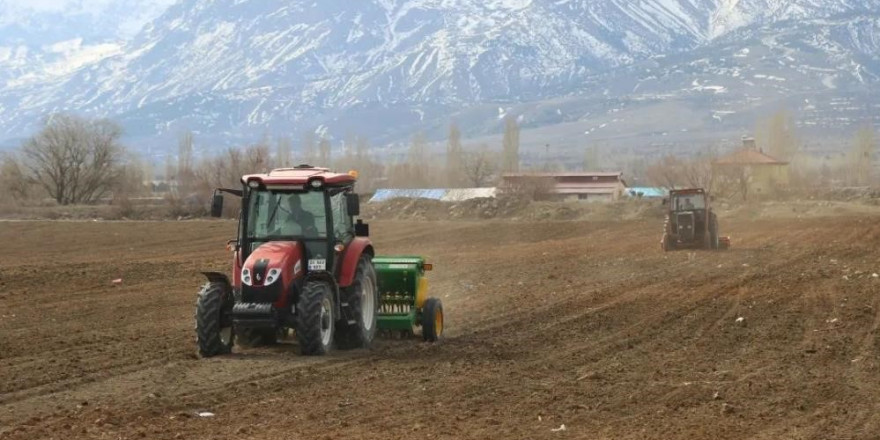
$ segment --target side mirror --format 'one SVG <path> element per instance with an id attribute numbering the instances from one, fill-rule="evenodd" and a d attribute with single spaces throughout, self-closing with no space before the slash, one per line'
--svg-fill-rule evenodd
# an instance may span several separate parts
<path id="1" fill-rule="evenodd" d="M 663 198 L 662 201 L 662 205 L 665 206 L 669 204 L 669 199 L 667 198 Z"/>
<path id="2" fill-rule="evenodd" d="M 223 195 L 219 192 L 215 191 L 212 198 L 211 209 L 211 216 L 217 218 L 222 217 L 223 209 L 223 204 L 224 200 Z"/>
<path id="3" fill-rule="evenodd" d="M 354 226 L 355 232 L 355 236 L 360 237 L 369 237 L 369 224 L 365 223 L 359 218 Z"/>
<path id="4" fill-rule="evenodd" d="M 359 195 L 355 193 L 347 193 L 346 195 L 347 211 L 350 216 L 356 216 L 360 215 Z"/>

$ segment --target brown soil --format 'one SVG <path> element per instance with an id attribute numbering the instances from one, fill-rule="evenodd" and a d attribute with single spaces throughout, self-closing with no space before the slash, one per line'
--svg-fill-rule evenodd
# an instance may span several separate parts
<path id="1" fill-rule="evenodd" d="M 880 432 L 880 283 L 880 225 L 875 217 L 733 220 L 721 225 L 733 236 L 733 248 L 725 252 L 660 252 L 658 220 L 614 222 L 374 222 L 374 241 L 381 253 L 422 253 L 435 263 L 431 291 L 445 302 L 447 337 L 436 345 L 413 340 L 380 340 L 372 350 L 340 352 L 319 359 L 297 356 L 293 345 L 236 350 L 233 355 L 204 360 L 195 357 L 193 311 L 201 270 L 227 270 L 230 258 L 223 245 L 234 233 L 234 223 L 226 221 L 158 222 L 3 222 L 0 231 L 0 439 L 100 438 L 105 439 L 242 439 L 575 438 L 598 439 L 876 439 Z"/>

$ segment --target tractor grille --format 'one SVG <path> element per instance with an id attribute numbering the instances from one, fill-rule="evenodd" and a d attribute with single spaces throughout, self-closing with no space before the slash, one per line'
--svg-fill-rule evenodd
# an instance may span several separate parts
<path id="1" fill-rule="evenodd" d="M 409 314 L 412 310 L 414 305 L 414 301 L 412 296 L 404 294 L 388 293 L 381 296 L 380 314 L 386 315 L 403 314 Z"/>
<path id="2" fill-rule="evenodd" d="M 233 306 L 233 315 L 239 316 L 268 315 L 273 315 L 274 310 L 271 304 L 238 303 Z"/>
<path id="3" fill-rule="evenodd" d="M 694 217 L 693 213 L 682 213 L 677 215 L 676 219 L 677 227 L 677 233 L 680 241 L 687 242 L 693 241 L 695 233 L 694 229 L 695 225 Z"/>
<path id="4" fill-rule="evenodd" d="M 280 297 L 282 290 L 282 284 L 280 280 L 269 286 L 250 286 L 242 285 L 241 301 L 245 303 L 275 303 Z"/>

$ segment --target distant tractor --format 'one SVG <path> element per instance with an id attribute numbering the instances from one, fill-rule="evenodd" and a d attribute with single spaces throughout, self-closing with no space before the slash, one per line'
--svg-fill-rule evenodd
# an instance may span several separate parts
<path id="1" fill-rule="evenodd" d="M 720 236 L 717 216 L 710 206 L 711 199 L 702 188 L 687 189 L 672 190 L 664 203 L 667 207 L 667 214 L 664 226 L 664 232 L 661 242 L 661 247 L 665 251 L 688 248 L 693 249 L 725 249 L 730 246 L 730 237 Z"/>
<path id="2" fill-rule="evenodd" d="M 216 189 L 212 198 L 211 215 L 219 218 L 223 211 L 224 192 L 241 198 L 237 237 L 227 244 L 233 255 L 231 278 L 221 272 L 206 272 L 207 282 L 198 296 L 196 318 L 198 352 L 205 357 L 229 353 L 235 343 L 245 346 L 272 344 L 292 330 L 303 355 L 323 355 L 335 348 L 349 349 L 369 346 L 379 330 L 404 330 L 410 332 L 421 326 L 424 340 L 436 341 L 443 332 L 443 308 L 439 299 L 427 297 L 427 280 L 424 273 L 433 267 L 420 257 L 375 257 L 367 223 L 353 218 L 359 215 L 359 197 L 354 191 L 357 173 L 341 174 L 306 165 L 241 177 L 242 189 Z"/>

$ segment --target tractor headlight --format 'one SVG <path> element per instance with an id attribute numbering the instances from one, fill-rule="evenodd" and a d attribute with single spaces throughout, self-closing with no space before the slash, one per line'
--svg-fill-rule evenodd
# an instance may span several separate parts
<path id="1" fill-rule="evenodd" d="M 244 284 L 251 287 L 252 283 L 251 274 L 250 269 L 246 268 L 244 268 L 241 273 L 241 279 Z"/>
<path id="2" fill-rule="evenodd" d="M 247 184 L 248 184 L 248 187 L 252 189 L 256 189 L 259 188 L 260 185 L 260 181 L 256 180 L 249 180 Z"/>
<path id="3" fill-rule="evenodd" d="M 323 180 L 317 178 L 310 181 L 309 184 L 310 187 L 315 190 L 321 189 L 324 183 Z"/>
<path id="4" fill-rule="evenodd" d="M 267 286 L 272 284 L 280 278 L 281 273 L 280 269 L 270 269 L 264 285 Z"/>

